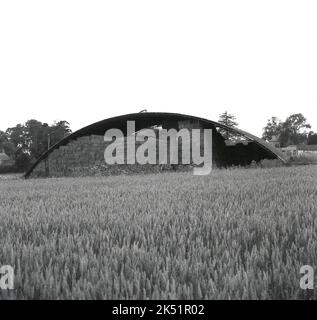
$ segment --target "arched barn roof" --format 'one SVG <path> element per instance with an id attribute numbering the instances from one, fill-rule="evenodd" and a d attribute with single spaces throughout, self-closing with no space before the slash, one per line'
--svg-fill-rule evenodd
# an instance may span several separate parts
<path id="1" fill-rule="evenodd" d="M 127 125 L 126 121 L 135 121 L 135 127 L 136 131 L 163 123 L 165 121 L 181 121 L 188 120 L 199 121 L 207 125 L 212 125 L 218 128 L 224 129 L 228 131 L 242 136 L 253 141 L 258 145 L 283 162 L 286 162 L 286 160 L 282 152 L 281 152 L 270 144 L 263 140 L 249 133 L 234 127 L 229 127 L 223 124 L 210 120 L 198 117 L 176 113 L 156 112 L 144 112 L 140 113 L 133 113 L 110 118 L 94 123 L 79 130 L 73 133 L 61 140 L 40 156 L 30 169 L 25 173 L 25 178 L 29 177 L 35 167 L 51 153 L 56 149 L 67 144 L 71 141 L 83 136 L 92 135 L 104 135 L 107 129 L 116 128 L 122 130 L 122 132 L 126 134 Z"/>

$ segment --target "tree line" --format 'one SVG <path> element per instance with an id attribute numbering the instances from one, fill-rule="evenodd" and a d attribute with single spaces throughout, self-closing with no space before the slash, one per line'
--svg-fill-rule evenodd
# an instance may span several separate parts
<path id="1" fill-rule="evenodd" d="M 285 147 L 291 145 L 298 145 L 303 144 L 310 145 L 317 144 L 317 133 L 311 131 L 311 125 L 307 121 L 303 114 L 297 113 L 298 114 L 293 114 L 287 117 L 285 121 L 283 121 L 276 117 L 272 117 L 272 118 L 268 120 L 266 125 L 263 129 L 262 139 L 269 141 L 276 139 L 280 143 L 281 147 Z M 234 127 L 238 125 L 236 121 L 236 117 L 226 111 L 220 115 L 218 122 L 225 125 L 230 127 Z M 225 139 L 236 138 L 231 134 L 222 129 L 220 131 L 223 135 Z"/>
<path id="2" fill-rule="evenodd" d="M 69 124 L 66 120 L 56 121 L 50 125 L 34 119 L 32 119 L 23 124 L 18 124 L 12 128 L 8 128 L 5 132 L 0 130 L 0 151 L 3 150 L 9 157 L 15 161 L 15 171 L 24 171 L 43 153 L 51 146 L 52 146 L 72 132 Z"/>
<path id="3" fill-rule="evenodd" d="M 268 141 L 272 140 L 275 137 L 283 148 L 290 145 L 297 145 L 304 144 L 308 145 L 317 144 L 317 134 L 310 130 L 311 126 L 307 121 L 307 119 L 300 113 L 292 114 L 283 121 L 276 117 L 269 119 L 266 125 L 263 129 L 263 133 L 262 138 Z"/>

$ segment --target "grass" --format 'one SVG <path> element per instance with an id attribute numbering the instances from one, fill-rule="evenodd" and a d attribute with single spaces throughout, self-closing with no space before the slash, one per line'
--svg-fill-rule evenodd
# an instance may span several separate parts
<path id="1" fill-rule="evenodd" d="M 0 265 L 9 264 L 15 268 L 15 296 L 19 299 L 258 299 L 281 299 L 316 298 L 316 291 L 304 292 L 299 286 L 301 265 L 309 264 L 317 269 L 317 170 L 315 166 L 289 168 L 216 170 L 208 176 L 196 177 L 188 173 L 172 173 L 152 175 L 91 178 L 62 178 L 0 181 Z"/>

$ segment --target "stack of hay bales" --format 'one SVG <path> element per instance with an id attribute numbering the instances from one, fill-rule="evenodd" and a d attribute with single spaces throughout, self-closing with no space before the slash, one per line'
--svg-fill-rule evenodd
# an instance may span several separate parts
<path id="1" fill-rule="evenodd" d="M 127 164 L 127 137 L 124 137 L 121 145 L 124 149 L 118 148 L 116 152 L 124 152 L 124 158 L 125 164 L 115 164 L 111 165 L 107 163 L 104 158 L 105 150 L 108 145 L 112 143 L 104 141 L 104 136 L 98 135 L 92 135 L 80 137 L 75 140 L 70 141 L 67 145 L 60 147 L 49 154 L 46 164 L 49 169 L 49 176 L 57 177 L 70 176 L 93 176 L 144 173 L 156 173 L 164 171 L 175 170 L 187 171 L 192 169 L 192 162 L 188 165 L 182 165 L 182 161 L 181 138 L 178 142 L 178 160 L 179 166 L 171 165 L 170 160 L 170 142 L 167 142 L 167 163 L 161 165 L 159 161 L 159 146 L 163 142 L 159 140 L 158 132 L 156 132 L 156 138 L 149 138 L 156 146 L 156 164 L 148 164 L 142 165 L 137 163 L 133 164 Z M 31 177 L 42 176 L 46 176 L 45 161 L 41 161 L 31 174 Z M 135 149 L 137 150 L 146 140 L 146 137 L 144 141 L 136 141 Z M 190 141 L 187 141 L 187 148 L 191 146 Z M 203 148 L 203 139 L 201 145 Z"/>

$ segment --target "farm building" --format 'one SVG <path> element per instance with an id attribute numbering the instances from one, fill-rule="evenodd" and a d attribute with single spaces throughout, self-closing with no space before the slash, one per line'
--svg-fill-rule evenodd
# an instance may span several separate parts
<path id="1" fill-rule="evenodd" d="M 298 147 L 298 153 L 299 155 L 308 154 L 317 155 L 317 145 L 301 145 L 299 146 Z"/>
<path id="2" fill-rule="evenodd" d="M 270 141 L 268 142 L 276 148 L 280 148 L 281 147 L 279 139 L 279 135 L 274 135 Z"/>
<path id="3" fill-rule="evenodd" d="M 300 145 L 290 145 L 286 147 L 281 148 L 281 150 L 287 157 L 302 156 L 308 155 L 317 156 L 317 145 L 308 145 L 302 144 Z"/>
<path id="4" fill-rule="evenodd" d="M 288 157 L 293 157 L 298 155 L 298 146 L 296 145 L 290 145 L 286 147 L 282 147 L 281 149 L 284 154 Z"/>
<path id="5" fill-rule="evenodd" d="M 218 167 L 226 167 L 236 165 L 247 165 L 254 161 L 258 162 L 264 159 L 279 159 L 284 162 L 285 160 L 283 153 L 268 143 L 251 134 L 236 128 L 229 127 L 214 121 L 182 114 L 170 113 L 164 113 L 144 112 L 120 116 L 103 120 L 83 128 L 73 133 L 60 141 L 41 156 L 25 175 L 26 178 L 30 177 L 47 176 L 65 176 L 88 175 L 105 174 L 103 175 L 117 174 L 129 172 L 137 172 L 149 170 L 152 172 L 161 170 L 160 165 L 143 165 L 142 168 L 138 164 L 132 165 L 125 164 L 117 165 L 106 165 L 104 157 L 104 152 L 107 144 L 104 140 L 105 132 L 109 129 L 120 129 L 123 133 L 126 140 L 127 136 L 127 121 L 135 121 L 135 132 L 139 132 L 144 129 L 153 128 L 158 132 L 160 128 L 168 130 L 173 129 L 180 130 L 185 128 L 190 130 L 195 129 L 212 129 L 212 146 L 213 166 Z M 234 143 L 226 142 L 222 134 L 224 130 L 230 133 L 235 137 L 239 137 Z M 175 168 L 181 168 L 181 164 Z"/>
<path id="6" fill-rule="evenodd" d="M 0 149 L 0 167 L 6 167 L 14 165 L 14 161 L 5 153 L 3 149 Z"/>

